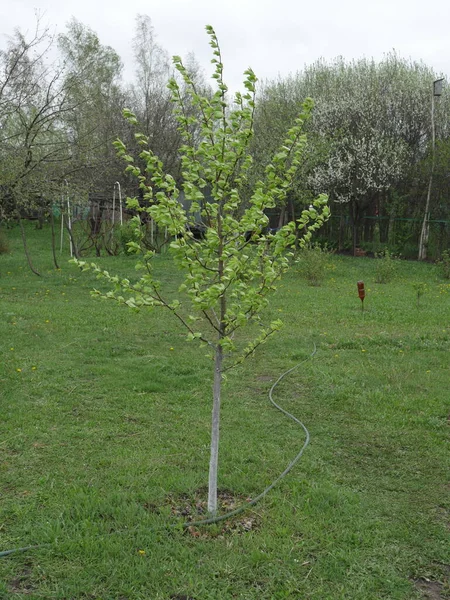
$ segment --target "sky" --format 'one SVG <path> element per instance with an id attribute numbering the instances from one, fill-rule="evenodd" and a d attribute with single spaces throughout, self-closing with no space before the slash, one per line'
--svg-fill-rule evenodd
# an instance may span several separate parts
<path id="1" fill-rule="evenodd" d="M 268 0 L 76 0 L 0 0 L 0 48 L 4 47 L 8 36 L 17 26 L 24 32 L 33 30 L 36 9 L 40 14 L 43 22 L 57 33 L 62 32 L 72 16 L 94 30 L 102 43 L 114 47 L 124 63 L 126 80 L 133 76 L 132 41 L 136 14 L 145 14 L 151 17 L 158 43 L 171 54 L 185 56 L 192 51 L 208 75 L 212 72 L 210 62 L 211 54 L 204 28 L 207 23 L 213 26 L 219 38 L 225 67 L 224 79 L 232 90 L 242 89 L 243 71 L 251 65 L 259 79 L 272 79 L 293 73 L 321 58 L 329 60 L 341 55 L 348 60 L 364 57 L 378 60 L 394 49 L 401 57 L 422 60 L 439 74 L 450 78 L 450 36 L 447 29 L 450 19 L 450 2 L 446 0 L 371 0 Z"/>

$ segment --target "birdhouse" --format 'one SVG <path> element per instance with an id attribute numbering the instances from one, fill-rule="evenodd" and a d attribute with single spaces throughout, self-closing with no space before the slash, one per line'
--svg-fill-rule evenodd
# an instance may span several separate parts
<path id="1" fill-rule="evenodd" d="M 442 96 L 443 86 L 444 79 L 442 78 L 433 82 L 433 95 L 436 96 Z"/>

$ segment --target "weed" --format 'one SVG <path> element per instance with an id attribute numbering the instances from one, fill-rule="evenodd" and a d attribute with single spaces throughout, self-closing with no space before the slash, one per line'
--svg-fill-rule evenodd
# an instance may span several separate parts
<path id="1" fill-rule="evenodd" d="M 426 293 L 427 289 L 427 284 L 423 282 L 418 282 L 413 284 L 413 286 L 416 292 L 417 302 L 417 306 L 420 306 L 420 300 L 422 296 Z"/>

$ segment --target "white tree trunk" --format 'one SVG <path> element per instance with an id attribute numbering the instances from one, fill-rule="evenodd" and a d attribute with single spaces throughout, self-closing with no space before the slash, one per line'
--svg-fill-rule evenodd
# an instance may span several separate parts
<path id="1" fill-rule="evenodd" d="M 424 260 L 427 258 L 427 254 L 429 234 L 429 211 L 430 205 L 432 184 L 433 174 L 433 168 L 431 171 L 427 194 L 426 204 L 424 218 L 422 226 L 419 244 L 419 249 L 418 260 Z"/>
<path id="2" fill-rule="evenodd" d="M 426 202 L 424 218 L 422 226 L 419 244 L 419 249 L 418 260 L 424 260 L 427 258 L 427 254 L 429 234 L 429 222 L 430 214 L 429 214 L 431 198 L 431 194 L 433 179 L 435 164 L 435 134 L 434 111 L 434 85 L 431 104 L 431 122 L 432 144 L 432 160 L 431 169 Z"/>
<path id="3" fill-rule="evenodd" d="M 213 397 L 212 422 L 211 435 L 210 458 L 208 493 L 208 513 L 215 515 L 217 511 L 217 486 L 218 464 L 219 439 L 220 429 L 220 407 L 221 393 L 222 371 L 223 352 L 222 348 L 219 344 L 216 348 L 214 372 Z"/>

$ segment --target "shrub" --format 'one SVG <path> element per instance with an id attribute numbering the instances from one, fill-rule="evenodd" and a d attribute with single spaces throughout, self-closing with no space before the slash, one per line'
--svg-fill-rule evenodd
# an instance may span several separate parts
<path id="1" fill-rule="evenodd" d="M 450 251 L 446 250 L 442 252 L 442 254 L 441 258 L 437 263 L 441 272 L 441 276 L 446 279 L 450 279 Z"/>
<path id="2" fill-rule="evenodd" d="M 396 271 L 396 267 L 393 255 L 386 249 L 384 251 L 375 255 L 377 260 L 376 271 L 376 283 L 380 283 L 385 284 L 392 280 L 394 276 Z"/>
<path id="3" fill-rule="evenodd" d="M 298 261 L 300 274 L 305 278 L 309 285 L 314 286 L 320 286 L 325 277 L 325 273 L 329 263 L 328 258 L 330 251 L 326 248 L 322 248 L 318 243 L 313 245 L 306 246 L 300 251 Z"/>
<path id="4" fill-rule="evenodd" d="M 124 253 L 128 253 L 129 248 L 128 243 L 135 241 L 134 229 L 131 224 L 131 223 L 126 221 L 120 226 L 119 235 L 120 245 Z"/>
<path id="5" fill-rule="evenodd" d="M 141 223 L 139 236 L 136 236 L 136 227 L 131 219 L 128 221 L 123 223 L 120 227 L 118 239 L 121 251 L 126 254 L 129 254 L 130 243 L 132 244 L 138 242 L 146 249 L 158 253 L 163 252 L 169 245 L 172 240 L 171 236 L 165 234 L 163 228 L 163 231 L 155 225 L 152 234 L 150 222 Z"/>

